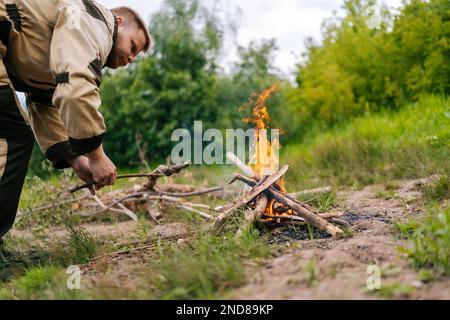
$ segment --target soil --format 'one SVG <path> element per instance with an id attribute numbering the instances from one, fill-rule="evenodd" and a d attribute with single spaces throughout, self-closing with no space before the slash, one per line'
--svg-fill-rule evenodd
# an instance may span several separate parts
<path id="1" fill-rule="evenodd" d="M 296 299 L 450 299 L 450 277 L 442 277 L 431 282 L 421 281 L 418 270 L 413 268 L 405 255 L 399 252 L 398 247 L 409 245 L 403 240 L 399 239 L 393 223 L 409 217 L 423 215 L 421 197 L 417 187 L 427 181 L 421 180 L 397 182 L 398 186 L 396 196 L 390 199 L 380 198 L 380 192 L 385 190 L 384 186 L 375 185 L 366 187 L 361 190 L 348 190 L 338 192 L 339 211 L 346 213 L 342 218 L 350 223 L 351 238 L 335 239 L 314 229 L 312 235 L 306 227 L 287 227 L 271 231 L 269 243 L 281 245 L 282 249 L 271 258 L 263 261 L 245 263 L 248 276 L 247 284 L 230 292 L 224 299 L 255 299 L 259 300 Z M 84 275 L 90 286 L 109 287 L 131 292 L 140 286 L 138 274 L 152 257 L 151 251 L 137 251 L 129 254 L 102 258 L 84 267 Z M 116 242 L 130 242 L 137 233 L 136 222 L 119 222 L 114 225 L 103 223 L 89 223 L 84 226 L 92 233 L 110 237 Z M 170 238 L 174 241 L 181 244 L 187 240 L 191 231 L 188 226 L 177 223 L 155 227 L 149 235 L 150 240 L 156 236 Z M 372 266 L 378 267 L 381 273 L 380 289 L 368 289 L 367 283 L 372 274 L 368 269 Z M 13 230 L 12 235 L 27 239 L 27 231 Z M 54 235 L 64 231 L 54 230 Z M 107 293 L 103 292 L 103 297 L 107 297 Z"/>
<path id="2" fill-rule="evenodd" d="M 321 234 L 313 240 L 310 240 L 309 232 L 278 231 L 274 241 L 285 243 L 286 247 L 278 256 L 266 261 L 261 265 L 247 267 L 249 279 L 248 284 L 232 292 L 227 298 L 236 299 L 374 299 L 392 298 L 397 299 L 450 299 L 450 277 L 442 277 L 438 280 L 428 283 L 421 281 L 417 270 L 412 268 L 406 257 L 397 248 L 409 245 L 398 238 L 398 233 L 394 230 L 393 222 L 415 215 L 421 215 L 420 192 L 417 191 L 417 186 L 424 182 L 422 180 L 402 182 L 396 197 L 389 200 L 377 197 L 377 191 L 385 190 L 383 186 L 370 186 L 358 191 L 343 191 L 338 193 L 340 208 L 346 215 L 342 218 L 351 223 L 352 237 L 344 239 L 333 239 Z M 373 265 L 380 268 L 381 276 L 380 289 L 368 289 L 367 282 L 371 283 L 373 271 L 367 269 Z"/>

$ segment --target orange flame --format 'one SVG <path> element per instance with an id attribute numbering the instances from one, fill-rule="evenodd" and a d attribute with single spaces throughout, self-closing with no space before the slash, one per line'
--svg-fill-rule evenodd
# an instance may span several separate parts
<path id="1" fill-rule="evenodd" d="M 273 139 L 271 144 L 268 139 L 267 130 L 269 127 L 270 117 L 267 109 L 266 100 L 279 88 L 276 84 L 270 88 L 263 91 L 260 95 L 255 98 L 255 96 L 249 100 L 249 104 L 253 106 L 252 113 L 248 118 L 243 119 L 244 122 L 255 124 L 255 133 L 253 151 L 250 157 L 249 165 L 255 173 L 256 177 L 261 178 L 267 175 L 273 175 L 279 167 L 277 150 L 280 146 L 278 139 Z M 268 216 L 292 214 L 292 210 L 282 208 L 281 212 L 275 212 L 275 207 L 276 201 L 272 199 L 266 209 L 266 215 Z M 282 177 L 276 184 L 276 186 L 281 192 L 285 193 L 284 180 Z M 268 218 L 268 220 L 272 220 L 272 218 Z"/>
<path id="2" fill-rule="evenodd" d="M 273 92 L 278 91 L 278 85 L 273 85 L 272 87 L 264 91 L 255 99 L 250 99 L 249 104 L 253 105 L 252 114 L 247 118 L 243 119 L 244 122 L 255 124 L 255 133 L 253 151 L 252 155 L 250 157 L 249 165 L 253 170 L 256 176 L 260 178 L 266 175 L 274 174 L 278 167 L 278 159 L 276 151 L 279 147 L 279 140 L 273 140 L 271 145 L 268 138 L 268 125 L 270 121 L 270 117 L 267 109 L 266 102 Z"/>

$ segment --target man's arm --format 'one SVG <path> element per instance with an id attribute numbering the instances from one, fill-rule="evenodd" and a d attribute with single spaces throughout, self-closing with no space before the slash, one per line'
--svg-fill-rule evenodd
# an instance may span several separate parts
<path id="1" fill-rule="evenodd" d="M 63 124 L 59 116 L 58 110 L 53 106 L 51 104 L 51 97 L 44 97 L 45 99 L 40 98 L 42 102 L 33 101 L 34 96 L 28 93 L 27 98 L 27 107 L 31 126 L 35 135 L 37 141 L 46 158 L 50 160 L 55 168 L 61 169 L 67 168 L 71 166 L 67 159 L 72 159 L 79 155 L 71 151 L 68 137 Z"/>
<path id="2" fill-rule="evenodd" d="M 101 70 L 106 48 L 111 41 L 106 25 L 99 24 L 87 13 L 81 9 L 63 8 L 60 12 L 56 20 L 50 48 L 50 66 L 57 84 L 52 101 L 58 112 L 67 135 L 70 148 L 73 153 L 87 155 L 94 179 L 100 186 L 113 184 L 116 176 L 116 168 L 103 151 L 102 140 L 106 129 L 103 118 L 99 111 L 100 104 L 101 104 L 98 85 L 101 79 Z M 77 21 L 73 24 L 74 12 Z"/>
<path id="3" fill-rule="evenodd" d="M 33 130 L 37 141 L 42 151 L 45 155 L 52 163 L 55 168 L 60 169 L 71 167 L 79 178 L 87 183 L 94 181 L 88 158 L 82 155 L 75 154 L 71 151 L 66 132 L 58 113 L 57 109 L 52 106 L 48 103 L 38 102 L 31 101 L 33 95 L 27 95 L 27 107 L 31 126 Z M 91 189 L 91 193 L 95 194 L 95 190 Z"/>

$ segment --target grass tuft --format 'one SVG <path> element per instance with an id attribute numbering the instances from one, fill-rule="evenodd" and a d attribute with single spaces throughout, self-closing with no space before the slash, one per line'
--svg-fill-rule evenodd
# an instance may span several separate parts
<path id="1" fill-rule="evenodd" d="M 450 208 L 443 209 L 438 206 L 434 206 L 430 210 L 427 216 L 421 219 L 416 219 L 401 223 L 397 223 L 396 225 L 402 237 L 411 241 L 411 245 L 407 247 L 401 247 L 400 251 L 408 255 L 415 267 L 420 268 L 435 268 L 442 269 L 445 274 L 450 274 Z"/>
<path id="2" fill-rule="evenodd" d="M 48 245 L 51 249 L 50 260 L 64 266 L 87 263 L 91 259 L 99 252 L 100 242 L 97 238 L 84 229 L 79 227 L 67 226 L 67 237 L 52 239 Z"/>
<path id="3" fill-rule="evenodd" d="M 157 288 L 156 296 L 161 299 L 215 299 L 220 297 L 226 290 L 244 284 L 246 279 L 242 260 L 268 256 L 269 248 L 255 229 L 254 230 L 243 235 L 240 239 L 236 238 L 234 233 L 228 233 L 222 236 L 214 236 L 206 234 L 201 234 L 191 242 L 188 246 L 178 247 L 172 245 L 159 247 L 159 258 L 153 262 L 151 268 L 154 275 L 152 280 Z"/>

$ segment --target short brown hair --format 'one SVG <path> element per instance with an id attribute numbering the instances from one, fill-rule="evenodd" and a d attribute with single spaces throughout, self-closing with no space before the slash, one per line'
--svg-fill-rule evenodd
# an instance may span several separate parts
<path id="1" fill-rule="evenodd" d="M 113 8 L 110 10 L 117 16 L 123 16 L 125 19 L 125 21 L 133 21 L 139 29 L 143 31 L 146 39 L 146 42 L 143 49 L 145 53 L 146 52 L 151 48 L 153 44 L 153 40 L 146 24 L 141 16 L 133 9 L 129 7 L 124 6 Z"/>

